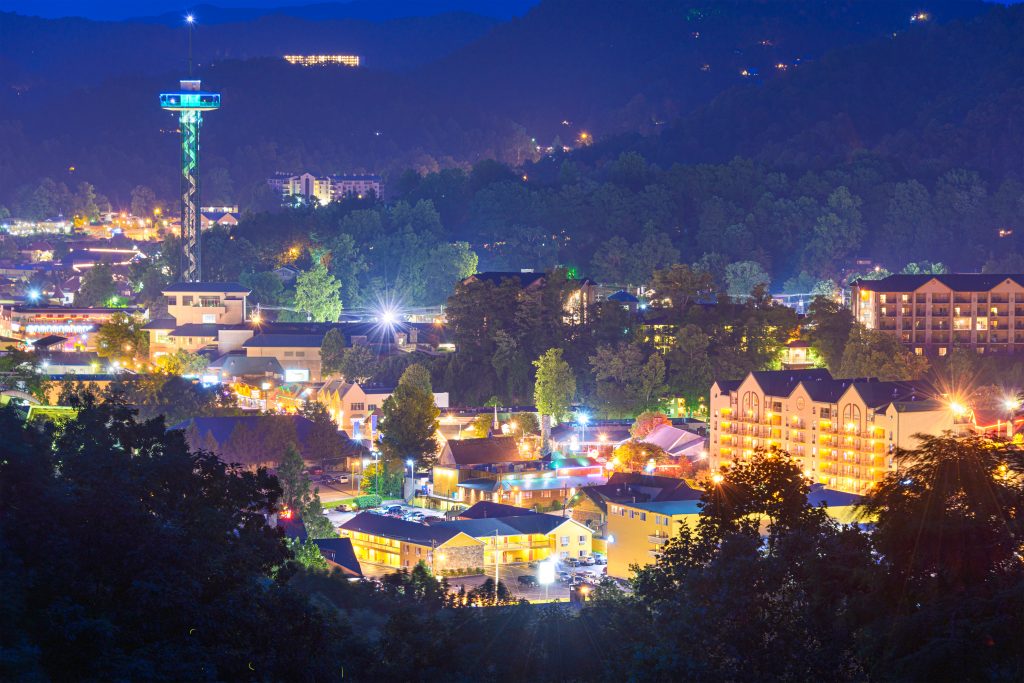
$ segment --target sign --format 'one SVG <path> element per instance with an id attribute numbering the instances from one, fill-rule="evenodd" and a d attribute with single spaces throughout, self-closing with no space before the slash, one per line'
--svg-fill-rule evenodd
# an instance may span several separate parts
<path id="1" fill-rule="evenodd" d="M 289 383 L 298 382 L 309 382 L 309 369 L 302 369 L 294 368 L 292 369 L 285 369 L 285 381 Z"/>

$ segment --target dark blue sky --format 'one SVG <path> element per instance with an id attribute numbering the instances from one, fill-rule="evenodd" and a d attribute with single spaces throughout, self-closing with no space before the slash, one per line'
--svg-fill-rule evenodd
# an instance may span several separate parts
<path id="1" fill-rule="evenodd" d="M 176 0 L 0 0 L 0 10 L 45 17 L 82 16 L 94 19 L 109 20 L 158 15 L 179 10 L 184 14 L 187 8 L 205 4 L 228 8 L 271 8 L 329 3 L 333 0 L 199 0 L 194 2 Z M 418 8 L 401 14 L 413 15 L 420 14 L 429 15 L 453 9 L 463 10 L 472 8 L 476 13 L 499 17 L 507 17 L 519 14 L 540 0 L 363 0 L 364 3 L 396 4 Z"/>

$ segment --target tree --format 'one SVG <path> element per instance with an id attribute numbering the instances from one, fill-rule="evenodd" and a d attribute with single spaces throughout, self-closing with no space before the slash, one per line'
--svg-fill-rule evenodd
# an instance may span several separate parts
<path id="1" fill-rule="evenodd" d="M 596 381 L 597 395 L 602 411 L 611 415 L 634 415 L 646 409 L 656 406 L 665 393 L 665 362 L 659 354 L 653 352 L 645 360 L 643 349 L 638 343 L 599 347 L 596 354 L 589 359 Z"/>
<path id="2" fill-rule="evenodd" d="M 75 296 L 75 305 L 82 307 L 104 307 L 110 299 L 117 294 L 117 287 L 114 281 L 112 269 L 107 263 L 98 263 L 87 270 L 81 281 L 79 290 Z"/>
<path id="3" fill-rule="evenodd" d="M 133 216 L 140 217 L 150 217 L 156 206 L 156 196 L 153 190 L 147 186 L 142 185 L 138 185 L 131 191 L 130 202 L 130 209 Z"/>
<path id="4" fill-rule="evenodd" d="M 399 386 L 404 385 L 415 389 L 421 392 L 432 396 L 433 392 L 432 383 L 430 373 L 424 366 L 418 363 L 414 363 L 406 368 L 399 381 Z"/>
<path id="5" fill-rule="evenodd" d="M 329 566 L 327 561 L 323 556 L 313 538 L 308 538 L 304 543 L 297 538 L 291 538 L 287 540 L 288 549 L 292 552 L 293 560 L 308 570 L 315 570 L 326 571 Z"/>
<path id="6" fill-rule="evenodd" d="M 947 433 L 940 436 L 920 436 L 918 449 L 896 452 L 896 469 L 869 492 L 861 509 L 864 518 L 874 520 L 873 538 L 882 574 L 872 593 L 872 602 L 880 607 L 880 614 L 861 634 L 866 662 L 882 656 L 873 669 L 898 678 L 966 680 L 987 669 L 1021 666 L 1019 631 L 1024 603 L 1024 570 L 1019 559 L 1024 536 L 1024 461 L 1017 447 L 980 436 L 955 437 Z"/>
<path id="7" fill-rule="evenodd" d="M 268 306 L 274 306 L 280 304 L 283 298 L 284 288 L 282 281 L 275 273 L 269 271 L 257 272 L 247 271 L 240 274 L 239 279 L 240 284 L 250 289 L 249 299 L 253 302 Z"/>
<path id="8" fill-rule="evenodd" d="M 618 471 L 635 472 L 643 472 L 666 460 L 668 456 L 667 452 L 657 445 L 640 441 L 636 437 L 616 447 L 613 453 L 613 463 Z"/>
<path id="9" fill-rule="evenodd" d="M 681 315 L 696 298 L 714 291 L 714 282 L 710 273 L 705 271 L 693 270 L 690 266 L 677 264 L 667 269 L 655 271 L 653 275 L 652 287 L 654 291 L 654 301 L 662 302 L 667 300 L 669 306 Z"/>
<path id="10" fill-rule="evenodd" d="M 342 355 L 339 371 L 348 382 L 365 382 L 375 375 L 379 367 L 378 358 L 369 346 L 359 344 L 345 349 Z M 415 364 L 409 368 L 421 366 Z M 429 372 L 427 378 L 429 387 Z"/>
<path id="11" fill-rule="evenodd" d="M 672 395 L 683 398 L 691 414 L 694 407 L 698 406 L 707 393 L 715 375 L 711 355 L 712 337 L 704 333 L 698 325 L 690 323 L 682 327 L 676 335 L 674 347 L 670 349 L 666 357 L 668 364 L 668 385 Z"/>
<path id="12" fill-rule="evenodd" d="M 404 478 L 403 471 L 400 467 L 391 467 L 385 462 L 377 462 L 364 467 L 360 482 L 360 490 L 368 494 L 375 494 L 385 498 L 401 497 Z"/>
<path id="13" fill-rule="evenodd" d="M 184 349 L 178 349 L 172 354 L 166 354 L 157 358 L 154 364 L 159 371 L 169 375 L 176 375 L 184 377 L 195 377 L 201 375 L 206 369 L 209 363 L 209 357 L 191 352 Z"/>
<path id="14" fill-rule="evenodd" d="M 904 348 L 894 336 L 882 331 L 868 329 L 858 324 L 852 328 L 844 350 L 840 367 L 840 374 L 845 377 L 877 377 L 882 380 L 909 380 L 921 378 L 928 370 L 930 362 L 923 356 L 919 356 Z"/>
<path id="15" fill-rule="evenodd" d="M 568 363 L 563 358 L 562 349 L 553 348 L 548 350 L 532 363 L 536 369 L 534 396 L 535 405 L 542 418 L 550 416 L 559 421 L 567 414 L 576 392 L 576 378 Z M 547 431 L 547 425 L 543 425 L 545 435 Z"/>
<path id="16" fill-rule="evenodd" d="M 761 265 L 755 261 L 741 261 L 729 264 L 726 268 L 727 293 L 734 298 L 743 298 L 748 296 L 757 285 L 769 285 L 770 277 Z"/>
<path id="17" fill-rule="evenodd" d="M 282 492 L 282 502 L 284 506 L 300 514 L 311 497 L 310 479 L 305 472 L 305 464 L 299 451 L 294 444 L 288 444 L 283 456 L 280 460 L 277 469 L 277 476 Z"/>
<path id="18" fill-rule="evenodd" d="M 340 293 L 340 285 L 334 276 L 329 273 L 322 263 L 317 262 L 310 270 L 299 274 L 296 281 L 295 308 L 304 313 L 315 322 L 332 322 L 338 319 L 342 310 L 342 305 Z"/>
<path id="19" fill-rule="evenodd" d="M 517 413 L 512 416 L 512 420 L 516 422 L 517 428 L 522 434 L 540 434 L 540 422 L 536 413 Z"/>
<path id="20" fill-rule="evenodd" d="M 634 421 L 630 429 L 630 433 L 633 439 L 642 439 L 652 432 L 653 430 L 662 425 L 671 425 L 671 421 L 665 413 L 645 411 L 639 414 Z"/>
<path id="21" fill-rule="evenodd" d="M 431 464 L 438 448 L 435 434 L 439 426 L 438 417 L 440 412 L 436 406 L 429 382 L 429 373 L 421 366 L 414 364 L 404 372 L 395 390 L 383 403 L 383 419 L 380 430 L 381 436 L 381 450 L 392 469 L 402 472 L 407 458 L 414 458 L 418 464 Z"/>
<path id="22" fill-rule="evenodd" d="M 163 421 L 138 422 L 123 403 L 109 401 L 82 406 L 77 417 L 50 434 L 22 427 L 8 411 L 0 411 L 1 430 L 6 436 L 0 466 L 0 535 L 4 539 L 5 625 L 17 637 L 5 640 L 4 679 L 10 678 L 12 659 L 34 651 L 19 679 L 151 679 L 200 680 L 212 675 L 233 680 L 256 668 L 275 680 L 295 674 L 295 663 L 307 659 L 317 679 L 331 679 L 352 642 L 338 623 L 281 582 L 268 579 L 291 556 L 278 531 L 267 526 L 265 514 L 278 508 L 279 489 L 268 473 L 237 470 L 208 453 L 190 451 L 181 432 L 166 430 Z M 75 512 L 84 508 L 104 517 L 102 526 Z M 287 642 L 260 641 L 272 630 Z M 314 662 L 319 655 L 333 662 L 325 667 Z M 45 549 L 38 541 L 42 537 L 54 540 Z M 217 623 L 220 627 L 206 631 L 203 625 Z M 43 500 L 47 514 L 39 514 Z"/>
<path id="23" fill-rule="evenodd" d="M 123 313 L 115 313 L 109 320 L 98 328 L 95 334 L 95 342 L 98 354 L 102 357 L 124 361 L 130 359 L 147 359 L 149 354 L 149 333 L 144 328 L 144 321 L 137 317 Z"/>
<path id="24" fill-rule="evenodd" d="M 325 335 L 321 347 L 321 360 L 322 370 L 324 374 L 333 374 L 342 372 L 342 363 L 345 350 L 345 340 L 344 335 L 340 329 L 332 328 Z"/>
<path id="25" fill-rule="evenodd" d="M 854 325 L 854 319 L 851 310 L 831 297 L 814 297 L 809 306 L 804 325 L 806 340 L 832 373 L 839 373 L 846 345 Z"/>

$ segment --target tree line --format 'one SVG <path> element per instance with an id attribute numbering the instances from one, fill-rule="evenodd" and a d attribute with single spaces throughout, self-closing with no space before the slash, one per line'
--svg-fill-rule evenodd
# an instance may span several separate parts
<path id="1" fill-rule="evenodd" d="M 581 610 L 517 604 L 505 586 L 492 583 L 468 591 L 432 575 L 424 564 L 375 582 L 355 582 L 320 569 L 310 547 L 286 544 L 264 515 L 280 510 L 284 494 L 297 506 L 310 499 L 308 490 L 257 471 L 232 467 L 210 453 L 190 450 L 181 431 L 168 433 L 161 418 L 140 422 L 125 404 L 84 404 L 77 417 L 60 423 L 22 424 L 10 409 L 0 410 L 0 424 L 8 437 L 0 446 L 0 557 L 6 600 L 0 669 L 4 678 L 113 678 L 249 680 L 254 675 L 281 680 L 683 680 L 1019 680 L 1023 669 L 1024 566 L 1019 557 L 1024 539 L 1024 462 L 1018 447 L 980 437 L 927 436 L 916 450 L 897 454 L 900 467 L 866 496 L 860 509 L 864 526 L 842 525 L 808 502 L 811 484 L 787 452 L 758 450 L 749 461 L 724 472 L 703 494 L 700 515 L 665 545 L 655 563 L 635 569 L 630 595 L 606 581 Z M 512 631 L 521 637 L 515 647 L 497 647 Z"/>

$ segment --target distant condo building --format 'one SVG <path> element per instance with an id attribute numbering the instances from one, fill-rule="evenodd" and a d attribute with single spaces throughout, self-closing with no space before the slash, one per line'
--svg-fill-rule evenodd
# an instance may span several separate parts
<path id="1" fill-rule="evenodd" d="M 286 201 L 293 197 L 303 197 L 307 201 L 315 200 L 322 205 L 346 198 L 365 198 L 372 195 L 379 198 L 381 190 L 381 177 L 375 174 L 355 175 L 338 175 L 316 176 L 309 173 L 296 174 L 278 173 L 267 181 L 271 187 L 281 193 L 282 199 Z"/>
<path id="2" fill-rule="evenodd" d="M 333 66 L 337 65 L 349 67 L 358 67 L 363 64 L 364 58 L 358 55 L 336 54 L 324 54 L 320 55 L 285 55 L 284 58 L 288 63 L 307 67 L 322 66 Z"/>
<path id="3" fill-rule="evenodd" d="M 896 336 L 902 343 L 918 354 L 944 355 L 955 346 L 974 348 L 979 353 L 1019 353 L 1024 351 L 1024 275 L 970 273 L 937 275 L 894 275 L 878 280 L 857 280 L 852 285 L 852 306 L 855 319 L 869 329 L 880 330 Z"/>
<path id="4" fill-rule="evenodd" d="M 710 424 L 709 461 L 712 471 L 750 457 L 757 448 L 778 447 L 800 461 L 808 479 L 834 490 L 863 495 L 897 466 L 894 456 L 897 450 L 917 448 L 916 434 L 938 435 L 947 430 L 969 429 L 973 418 L 970 411 L 938 395 L 929 384 L 919 381 L 880 381 L 876 379 L 834 379 L 825 368 L 752 372 L 745 379 L 715 381 L 710 390 Z"/>

